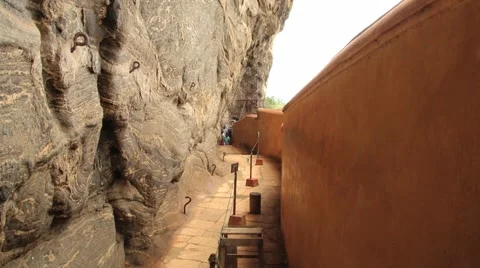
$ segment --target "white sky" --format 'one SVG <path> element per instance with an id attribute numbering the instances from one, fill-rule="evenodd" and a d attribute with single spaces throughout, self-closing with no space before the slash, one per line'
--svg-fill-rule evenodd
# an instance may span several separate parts
<path id="1" fill-rule="evenodd" d="M 283 30 L 276 36 L 273 46 L 273 63 L 267 86 L 267 96 L 275 96 L 287 102 L 321 71 L 338 52 L 360 32 L 401 1 L 399 0 L 294 0 L 292 10 Z"/>

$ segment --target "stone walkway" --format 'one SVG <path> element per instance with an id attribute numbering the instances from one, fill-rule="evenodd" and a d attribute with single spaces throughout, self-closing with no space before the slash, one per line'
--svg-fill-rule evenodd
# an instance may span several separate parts
<path id="1" fill-rule="evenodd" d="M 253 166 L 253 177 L 259 179 L 259 186 L 253 188 L 245 186 L 245 180 L 249 175 L 249 155 L 241 155 L 237 149 L 229 146 L 220 146 L 218 150 L 229 153 L 225 156 L 225 161 L 229 163 L 239 162 L 237 193 L 237 215 L 246 215 L 247 225 L 263 227 L 264 241 L 265 267 L 272 268 L 280 268 L 287 267 L 285 260 L 280 224 L 280 164 L 270 159 L 261 157 L 265 161 L 262 166 Z M 233 173 L 226 182 L 221 185 L 213 196 L 204 199 L 188 209 L 189 219 L 186 224 L 177 230 L 172 239 L 171 247 L 157 268 L 208 268 L 208 258 L 211 253 L 216 253 L 222 227 L 227 225 L 229 217 L 232 213 L 233 201 Z M 262 213 L 258 215 L 249 215 L 249 192 L 258 192 L 262 194 Z M 240 259 L 237 267 L 257 267 L 257 259 Z M 239 252 L 249 251 L 248 247 L 239 248 Z"/>

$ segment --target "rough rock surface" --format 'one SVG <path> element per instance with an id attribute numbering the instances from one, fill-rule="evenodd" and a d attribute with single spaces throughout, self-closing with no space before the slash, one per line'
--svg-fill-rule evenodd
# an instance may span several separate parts
<path id="1" fill-rule="evenodd" d="M 180 203 L 186 195 L 193 195 L 210 187 L 214 180 L 209 173 L 213 163 L 218 165 L 217 176 L 226 173 L 213 150 L 221 122 L 235 98 L 262 97 L 271 63 L 271 45 L 274 35 L 281 30 L 293 0 L 150 0 L 0 0 L 0 216 L 0 266 L 16 267 L 117 267 L 124 263 L 123 243 L 128 256 L 137 256 L 155 246 L 154 237 L 178 225 Z M 141 258 L 134 257 L 136 263 L 143 266 Z"/>
<path id="2" fill-rule="evenodd" d="M 112 210 L 110 206 L 106 206 L 104 209 L 100 209 L 91 213 L 87 213 L 63 226 L 55 228 L 55 235 L 49 240 L 38 245 L 21 257 L 8 263 L 4 268 L 38 267 L 122 267 L 124 263 L 123 242 L 117 238 Z M 77 245 L 83 245 L 83 248 L 75 247 L 71 247 L 73 239 Z"/>

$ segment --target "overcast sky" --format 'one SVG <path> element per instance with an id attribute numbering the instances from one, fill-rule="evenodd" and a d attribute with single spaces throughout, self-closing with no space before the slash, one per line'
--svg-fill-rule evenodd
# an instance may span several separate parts
<path id="1" fill-rule="evenodd" d="M 267 86 L 267 96 L 275 96 L 287 102 L 324 68 L 333 57 L 353 38 L 360 32 L 401 1 L 399 0 L 294 0 L 292 9 L 283 31 L 276 36 L 273 46 L 273 63 Z"/>

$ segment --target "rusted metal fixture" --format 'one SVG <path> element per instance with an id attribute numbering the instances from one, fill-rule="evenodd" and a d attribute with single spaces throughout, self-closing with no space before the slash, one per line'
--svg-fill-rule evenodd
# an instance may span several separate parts
<path id="1" fill-rule="evenodd" d="M 249 178 L 252 179 L 252 163 L 253 163 L 252 159 L 253 149 L 250 154 L 249 162 L 250 166 L 249 174 Z"/>
<path id="2" fill-rule="evenodd" d="M 193 81 L 190 86 L 190 89 L 196 86 L 196 85 Z"/>
<path id="3" fill-rule="evenodd" d="M 260 136 L 260 132 L 257 132 L 257 146 L 256 155 L 256 159 L 258 159 L 259 155 L 259 149 L 260 143 L 259 145 Z"/>
<path id="4" fill-rule="evenodd" d="M 186 196 L 185 199 L 189 199 L 189 200 L 184 206 L 184 214 L 186 214 L 186 209 L 187 205 L 191 202 L 192 199 L 188 196 Z"/>
<path id="5" fill-rule="evenodd" d="M 255 144 L 252 148 L 250 154 L 250 161 L 249 159 L 250 165 L 250 179 L 252 179 L 252 164 L 253 166 L 252 156 L 255 149 L 258 145 L 260 137 L 260 132 L 257 132 L 257 140 Z M 258 149 L 257 151 L 257 159 L 258 157 Z"/>
<path id="6" fill-rule="evenodd" d="M 77 32 L 74 36 L 74 44 L 72 48 L 71 49 L 72 54 L 75 50 L 77 46 L 84 46 L 88 45 L 89 40 L 87 35 L 85 33 L 81 32 Z"/>
<path id="7" fill-rule="evenodd" d="M 259 142 L 259 138 L 260 134 L 261 133 L 257 132 L 257 140 L 255 144 L 252 148 L 250 154 L 249 160 L 248 160 L 250 167 L 250 175 L 248 179 L 246 179 L 246 184 L 244 185 L 251 187 L 255 187 L 259 185 L 259 183 L 258 179 L 256 179 L 252 178 L 252 169 L 253 161 L 252 156 L 253 158 L 253 153 Z"/>
<path id="8" fill-rule="evenodd" d="M 222 160 L 225 161 L 225 157 L 227 153 L 225 152 L 223 152 L 223 156 Z"/>
<path id="9" fill-rule="evenodd" d="M 258 136 L 257 145 L 258 143 L 256 154 L 256 161 L 255 165 L 263 165 L 263 160 L 261 159 L 259 159 L 259 148 L 260 132 L 257 132 L 257 138 Z"/>
<path id="10" fill-rule="evenodd" d="M 233 206 L 233 215 L 237 214 L 236 213 L 236 206 L 237 182 L 237 174 L 239 165 L 238 161 L 237 163 L 233 163 L 231 166 L 231 173 L 234 173 L 234 189 Z"/>
<path id="11" fill-rule="evenodd" d="M 140 68 L 140 63 L 138 61 L 134 61 L 133 64 L 132 68 L 129 73 L 131 73 L 135 70 Z"/>
<path id="12" fill-rule="evenodd" d="M 212 169 L 211 173 L 212 177 L 214 174 L 215 168 L 216 170 L 216 165 L 214 164 L 212 164 Z"/>

